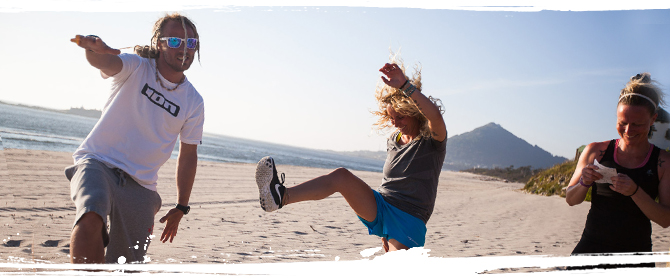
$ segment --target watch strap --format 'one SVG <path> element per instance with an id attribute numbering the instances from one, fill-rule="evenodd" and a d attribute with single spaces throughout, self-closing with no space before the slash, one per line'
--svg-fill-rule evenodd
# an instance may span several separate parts
<path id="1" fill-rule="evenodd" d="M 184 206 L 177 203 L 175 207 L 184 213 L 184 215 L 187 215 L 188 214 L 190 210 L 190 206 Z"/>

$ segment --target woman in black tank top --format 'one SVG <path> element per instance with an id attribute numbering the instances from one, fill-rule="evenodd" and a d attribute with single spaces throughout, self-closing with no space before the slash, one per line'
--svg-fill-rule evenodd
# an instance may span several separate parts
<path id="1" fill-rule="evenodd" d="M 652 251 L 651 231 L 651 220 L 665 228 L 670 226 L 670 172 L 669 168 L 670 154 L 649 143 L 648 135 L 657 115 L 658 104 L 664 104 L 662 92 L 653 84 L 649 73 L 635 75 L 621 92 L 617 109 L 617 130 L 621 139 L 588 144 L 581 155 L 574 174 L 566 191 L 566 201 L 572 206 L 583 202 L 590 187 L 591 191 L 591 204 L 582 237 L 571 254 L 598 253 L 635 253 Z M 597 171 L 596 162 L 603 166 L 616 169 L 617 174 L 609 180 Z M 599 268 L 620 267 L 655 267 L 653 263 L 622 265 L 600 265 Z"/>

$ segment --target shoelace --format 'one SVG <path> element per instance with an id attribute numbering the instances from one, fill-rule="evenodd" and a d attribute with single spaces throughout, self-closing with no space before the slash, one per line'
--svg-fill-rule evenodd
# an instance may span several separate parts
<path id="1" fill-rule="evenodd" d="M 280 178 L 279 184 L 282 185 L 283 185 L 283 184 L 285 181 L 285 174 L 283 173 L 281 173 Z"/>
<path id="2" fill-rule="evenodd" d="M 285 189 L 283 194 L 281 194 L 280 199 L 281 199 L 280 202 L 279 206 L 280 208 L 284 206 L 285 202 L 285 199 L 289 197 L 287 195 L 288 193 Z M 285 178 L 285 174 L 283 173 L 281 173 L 280 177 L 280 181 L 279 184 L 282 186 L 284 186 Z"/>

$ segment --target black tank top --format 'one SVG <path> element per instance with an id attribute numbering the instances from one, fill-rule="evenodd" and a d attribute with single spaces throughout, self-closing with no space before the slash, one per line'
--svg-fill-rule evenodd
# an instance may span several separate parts
<path id="1" fill-rule="evenodd" d="M 639 208 L 632 199 L 614 191 L 609 188 L 610 183 L 596 183 L 592 188 L 592 195 L 591 207 L 587 217 L 585 228 L 581 240 L 586 240 L 600 245 L 614 247 L 621 250 L 615 252 L 651 252 L 651 234 L 652 230 L 650 221 Z M 657 165 L 660 149 L 654 145 L 651 155 L 645 165 L 639 168 L 631 169 L 618 165 L 614 159 L 614 151 L 616 147 L 616 140 L 612 140 L 600 162 L 604 166 L 616 168 L 617 172 L 628 175 L 640 188 L 637 190 L 643 190 L 655 200 L 658 195 L 659 178 Z"/>

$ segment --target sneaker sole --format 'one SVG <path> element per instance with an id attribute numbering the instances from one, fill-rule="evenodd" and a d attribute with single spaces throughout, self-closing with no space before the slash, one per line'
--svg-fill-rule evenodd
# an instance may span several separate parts
<path id="1" fill-rule="evenodd" d="M 256 182 L 259 190 L 259 196 L 261 207 L 267 212 L 271 212 L 278 209 L 278 205 L 275 204 L 270 190 L 272 189 L 271 183 L 273 178 L 273 159 L 268 156 L 263 158 L 258 162 L 255 175 Z"/>
<path id="2" fill-rule="evenodd" d="M 259 189 L 260 190 L 264 188 L 269 186 L 273 178 L 273 161 L 272 157 L 266 156 L 259 161 L 257 165 L 255 176 L 256 182 Z"/>

